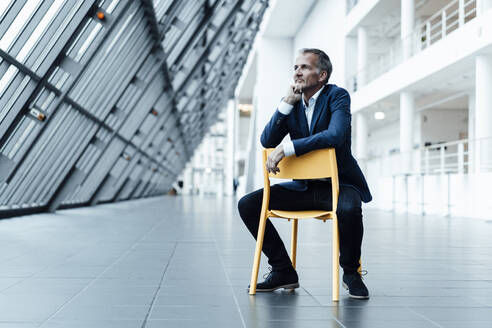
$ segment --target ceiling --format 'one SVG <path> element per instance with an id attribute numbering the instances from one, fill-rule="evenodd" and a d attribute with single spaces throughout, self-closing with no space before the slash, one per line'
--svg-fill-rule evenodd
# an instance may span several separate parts
<path id="1" fill-rule="evenodd" d="M 297 0 L 278 0 L 271 2 L 272 9 L 270 17 L 265 30 L 264 35 L 270 37 L 293 37 L 305 21 L 307 16 L 312 10 L 317 1 L 315 0 L 303 0 L 302 2 Z"/>

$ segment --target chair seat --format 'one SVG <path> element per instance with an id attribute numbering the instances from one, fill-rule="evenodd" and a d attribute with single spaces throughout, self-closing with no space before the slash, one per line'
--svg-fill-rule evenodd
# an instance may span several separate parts
<path id="1" fill-rule="evenodd" d="M 270 214 L 274 217 L 293 219 L 318 218 L 316 219 L 331 219 L 333 216 L 333 212 L 331 211 L 312 210 L 300 211 L 296 211 L 274 210 L 269 210 Z"/>

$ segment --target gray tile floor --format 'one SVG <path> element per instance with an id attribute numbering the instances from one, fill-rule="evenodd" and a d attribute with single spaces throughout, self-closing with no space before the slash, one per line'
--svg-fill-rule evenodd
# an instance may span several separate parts
<path id="1" fill-rule="evenodd" d="M 227 327 L 294 327 L 298 328 L 325 327 L 407 327 L 492 328 L 492 222 L 478 219 L 425 217 L 365 209 L 365 236 L 363 248 L 363 264 L 370 273 L 364 278 L 372 294 L 369 301 L 350 300 L 343 289 L 339 304 L 331 302 L 330 240 L 332 224 L 312 220 L 301 222 L 299 228 L 298 268 L 301 286 L 295 293 L 279 292 L 249 296 L 245 289 L 249 282 L 255 242 L 241 223 L 232 199 L 166 196 L 158 198 L 61 211 L 54 214 L 41 214 L 0 221 L 0 328 L 42 328 Z M 290 223 L 276 219 L 275 223 L 289 246 Z M 266 261 L 262 258 L 262 274 L 267 271 Z"/>

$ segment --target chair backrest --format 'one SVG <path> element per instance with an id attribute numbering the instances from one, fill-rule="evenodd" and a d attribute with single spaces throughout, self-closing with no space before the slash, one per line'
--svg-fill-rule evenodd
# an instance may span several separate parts
<path id="1" fill-rule="evenodd" d="M 270 177 L 284 179 L 305 179 L 338 178 L 338 173 L 337 168 L 336 157 L 334 148 L 328 148 L 315 150 L 298 157 L 294 155 L 293 156 L 285 157 L 279 162 L 278 167 L 281 170 L 275 174 L 271 173 L 268 174 L 265 167 L 266 157 L 275 149 L 272 148 L 263 150 L 263 168 L 265 173 Z"/>
<path id="2" fill-rule="evenodd" d="M 279 162 L 278 167 L 280 171 L 275 174 L 266 172 L 266 165 L 267 156 L 275 149 L 271 148 L 269 149 L 263 149 L 262 153 L 263 161 L 264 183 L 263 204 L 268 208 L 270 193 L 270 177 L 284 179 L 313 179 L 330 178 L 332 183 L 332 195 L 336 195 L 332 198 L 333 204 L 332 208 L 335 212 L 337 208 L 339 190 L 338 171 L 337 166 L 335 148 L 328 148 L 315 150 L 298 157 L 294 155 L 293 156 L 285 157 Z"/>

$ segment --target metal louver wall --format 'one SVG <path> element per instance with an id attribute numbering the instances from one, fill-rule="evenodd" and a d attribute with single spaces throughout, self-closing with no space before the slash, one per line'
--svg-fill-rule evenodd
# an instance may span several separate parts
<path id="1" fill-rule="evenodd" d="M 138 0 L 1 0 L 0 5 L 0 216 L 10 216 L 23 213 L 153 196 L 167 192 L 228 99 L 232 96 L 267 5 L 268 0 Z"/>

